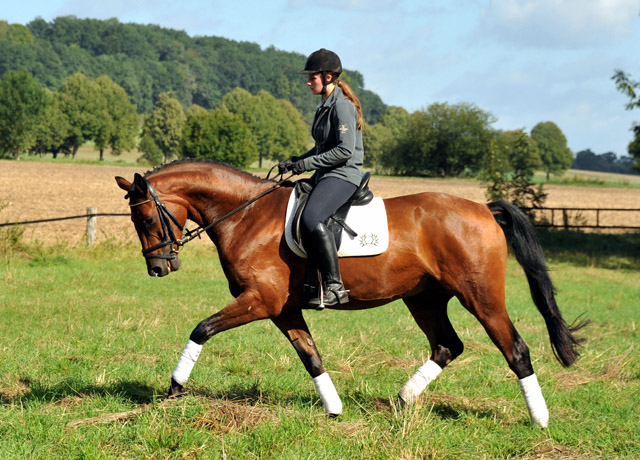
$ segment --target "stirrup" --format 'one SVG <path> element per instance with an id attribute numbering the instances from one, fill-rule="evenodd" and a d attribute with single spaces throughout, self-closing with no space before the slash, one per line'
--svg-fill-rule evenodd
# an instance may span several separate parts
<path id="1" fill-rule="evenodd" d="M 339 288 L 328 289 L 324 286 L 320 293 L 319 297 L 311 299 L 309 302 L 309 307 L 318 310 L 323 310 L 325 307 L 345 304 L 349 302 L 349 295 L 348 297 L 349 290 L 344 289 L 344 284 Z"/>

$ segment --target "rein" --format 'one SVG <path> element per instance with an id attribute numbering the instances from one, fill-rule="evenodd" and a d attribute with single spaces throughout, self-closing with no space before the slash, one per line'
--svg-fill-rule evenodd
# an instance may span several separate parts
<path id="1" fill-rule="evenodd" d="M 193 231 L 186 229 L 186 237 L 181 239 L 176 238 L 169 221 L 170 219 L 181 231 L 185 230 L 177 219 L 159 199 L 155 190 L 148 181 L 144 178 L 152 199 L 128 205 L 134 207 L 151 202 L 155 202 L 162 228 L 163 234 L 163 242 L 142 250 L 142 253 L 145 258 L 155 258 L 171 260 L 175 260 L 180 249 L 186 244 L 223 221 L 252 204 L 261 198 L 281 187 L 283 183 L 290 179 L 294 174 L 286 178 L 281 177 L 274 185 L 213 222 L 203 227 L 201 226 Z M 150 255 L 150 253 L 166 246 L 170 246 L 170 255 Z M 267 181 L 271 173 L 272 168 L 267 175 Z"/>
<path id="2" fill-rule="evenodd" d="M 220 218 L 204 227 L 200 227 L 194 231 L 187 230 L 187 236 L 181 242 L 177 242 L 179 246 L 183 246 L 190 241 L 194 239 L 226 219 L 252 204 L 256 201 L 280 187 L 286 180 L 279 180 L 276 184 L 248 201 Z"/>

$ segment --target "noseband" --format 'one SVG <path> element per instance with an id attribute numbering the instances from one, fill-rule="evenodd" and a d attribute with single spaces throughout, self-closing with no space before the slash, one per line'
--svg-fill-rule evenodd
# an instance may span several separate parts
<path id="1" fill-rule="evenodd" d="M 155 202 L 162 228 L 163 239 L 162 242 L 148 248 L 143 249 L 142 253 L 145 258 L 153 258 L 171 260 L 176 260 L 182 242 L 175 237 L 170 221 L 171 221 L 182 231 L 183 227 L 177 219 L 159 199 L 155 190 L 148 181 L 144 179 L 146 183 L 151 199 L 137 203 L 128 205 L 132 208 L 150 202 Z M 170 255 L 155 255 L 149 253 L 170 245 Z"/>

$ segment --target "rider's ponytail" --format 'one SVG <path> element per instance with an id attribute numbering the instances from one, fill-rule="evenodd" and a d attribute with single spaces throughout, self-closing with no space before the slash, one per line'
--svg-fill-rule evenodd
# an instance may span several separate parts
<path id="1" fill-rule="evenodd" d="M 348 84 L 347 84 L 341 80 L 338 80 L 337 83 L 341 89 L 346 98 L 352 102 L 356 108 L 358 116 L 357 125 L 357 129 L 362 130 L 363 128 L 363 121 L 361 108 L 361 104 L 359 100 L 355 95 L 351 89 Z"/>

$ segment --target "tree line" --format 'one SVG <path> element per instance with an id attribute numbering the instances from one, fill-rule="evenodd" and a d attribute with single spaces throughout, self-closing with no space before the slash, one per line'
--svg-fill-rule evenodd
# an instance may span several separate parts
<path id="1" fill-rule="evenodd" d="M 39 18 L 24 26 L 0 22 L 0 155 L 18 157 L 21 153 L 74 155 L 82 144 L 93 141 L 102 156 L 107 148 L 115 155 L 138 147 L 143 160 L 154 166 L 181 157 L 209 158 L 244 167 L 256 161 L 277 161 L 306 150 L 312 142 L 308 127 L 318 101 L 308 90 L 298 71 L 304 66 L 304 56 L 215 37 L 189 37 L 186 33 L 156 27 L 62 16 L 48 23 Z M 560 174 L 574 161 L 562 131 L 551 121 L 540 122 L 528 134 L 523 129 L 504 131 L 493 129 L 494 116 L 471 103 L 435 103 L 411 113 L 399 107 L 385 106 L 377 95 L 364 89 L 364 79 L 358 72 L 346 71 L 344 76 L 363 103 L 364 117 L 365 166 L 380 174 L 447 177 L 475 176 L 489 183 L 488 198 L 506 198 L 529 205 L 544 200 L 542 189 L 535 189 L 531 183 L 534 170 L 543 169 L 548 174 Z"/>
<path id="2" fill-rule="evenodd" d="M 106 148 L 116 155 L 137 146 L 142 160 L 155 166 L 178 158 L 207 158 L 246 168 L 256 161 L 278 161 L 306 150 L 312 142 L 306 118 L 287 100 L 277 98 L 263 89 L 255 94 L 238 87 L 226 94 L 215 109 L 209 110 L 194 104 L 187 108 L 170 92 L 160 94 L 152 112 L 140 117 L 123 88 L 104 75 L 93 80 L 81 73 L 70 75 L 55 92 L 42 88 L 33 76 L 24 70 L 6 73 L 0 81 L 0 155 L 18 157 L 21 153 L 75 156 L 79 146 L 92 141 L 102 156 Z M 538 123 L 529 134 L 522 130 L 500 131 L 492 128 L 494 116 L 472 104 L 436 103 L 412 113 L 398 107 L 387 107 L 378 123 L 364 125 L 365 166 L 379 173 L 402 175 L 447 177 L 474 176 L 490 184 L 487 196 L 492 199 L 506 198 L 523 207 L 542 204 L 545 194 L 530 183 L 535 170 L 543 169 L 549 174 L 559 174 L 571 165 L 573 157 L 562 132 L 552 121 Z"/>
<path id="3" fill-rule="evenodd" d="M 0 81 L 0 156 L 19 158 L 22 153 L 58 156 L 60 153 L 74 157 L 80 146 L 93 141 L 102 161 L 105 149 L 116 155 L 137 147 L 142 153 L 141 160 L 155 166 L 177 158 L 187 157 L 212 159 L 243 167 L 263 158 L 277 161 L 303 150 L 308 142 L 308 128 L 303 116 L 289 101 L 276 98 L 264 90 L 254 95 L 238 87 L 226 95 L 216 109 L 208 110 L 196 105 L 186 109 L 172 93 L 161 93 L 154 109 L 149 115 L 139 117 L 125 90 L 105 75 L 92 80 L 80 73 L 74 74 L 63 81 L 58 90 L 53 92 L 41 87 L 32 75 L 24 71 L 7 72 Z"/>
<path id="4" fill-rule="evenodd" d="M 618 157 L 614 152 L 608 152 L 597 154 L 589 149 L 578 151 L 570 168 L 584 170 L 616 173 L 623 174 L 639 174 L 633 169 L 634 165 L 634 159 L 629 156 Z"/>
<path id="5" fill-rule="evenodd" d="M 307 124 L 303 115 L 287 100 L 277 98 L 263 90 L 254 95 L 238 87 L 224 96 L 217 108 L 209 110 L 194 104 L 187 109 L 172 92 L 160 94 L 152 112 L 144 117 L 140 126 L 135 106 L 130 101 L 125 90 L 104 74 L 94 80 L 78 72 L 65 79 L 55 92 L 41 87 L 33 76 L 24 70 L 5 74 L 0 82 L 0 126 L 3 130 L 0 150 L 6 154 L 34 153 L 75 154 L 82 144 L 92 140 L 101 153 L 108 147 L 115 156 L 138 145 L 150 163 L 161 163 L 180 156 L 203 156 L 207 146 L 213 142 L 211 131 L 225 125 L 235 143 L 245 143 L 266 159 L 279 160 L 304 148 L 309 141 Z M 388 107 L 377 124 L 365 123 L 364 136 L 367 153 L 367 165 L 377 171 L 401 175 L 447 176 L 476 175 L 486 166 L 484 159 L 487 153 L 505 133 L 493 129 L 491 125 L 495 120 L 491 114 L 471 104 L 435 103 L 424 109 L 410 113 L 399 107 Z M 536 145 L 528 151 L 533 164 L 551 173 L 557 173 L 569 167 L 573 158 L 560 129 L 553 122 L 543 122 L 535 126 L 530 133 Z M 246 161 L 234 161 L 242 167 L 258 158 L 253 156 Z M 243 135 L 243 128 L 250 129 L 252 136 Z M 161 131 L 174 140 L 162 139 Z M 156 146 L 161 154 L 153 153 Z"/>
<path id="6" fill-rule="evenodd" d="M 278 99 L 288 100 L 308 120 L 312 118 L 317 102 L 310 93 L 299 73 L 304 66 L 306 56 L 296 53 L 281 51 L 271 47 L 263 50 L 256 43 L 238 42 L 219 37 L 190 37 L 187 33 L 154 25 L 124 24 L 115 19 L 103 20 L 77 18 L 73 16 L 57 17 L 50 22 L 37 18 L 26 25 L 12 24 L 0 20 L 0 76 L 9 71 L 27 70 L 45 88 L 56 90 L 70 75 L 81 73 L 93 80 L 105 74 L 123 88 L 140 114 L 147 114 L 153 111 L 160 94 L 170 92 L 187 108 L 194 104 L 209 110 L 215 109 L 226 95 L 238 86 L 254 94 L 264 89 Z M 363 103 L 365 117 L 372 123 L 377 123 L 386 106 L 377 94 L 364 89 L 364 78 L 359 72 L 346 69 L 343 76 Z"/>

